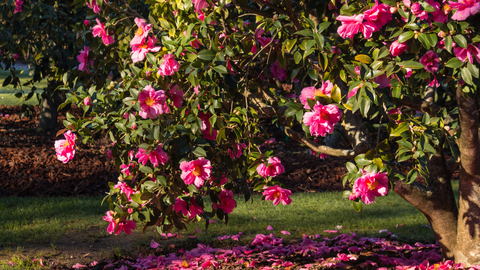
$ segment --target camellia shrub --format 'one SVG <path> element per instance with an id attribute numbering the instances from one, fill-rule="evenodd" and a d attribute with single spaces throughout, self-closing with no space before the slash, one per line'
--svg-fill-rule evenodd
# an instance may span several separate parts
<path id="1" fill-rule="evenodd" d="M 161 232 L 174 228 L 185 229 L 188 223 L 217 217 L 227 222 L 236 205 L 233 194 L 240 191 L 248 201 L 252 191 L 258 191 L 275 204 L 289 204 L 291 192 L 280 187 L 274 178 L 285 171 L 281 161 L 273 152 L 262 150 L 268 136 L 259 120 L 270 119 L 281 127 L 289 137 L 302 143 L 318 154 L 348 158 L 345 182 L 353 189 L 345 194 L 356 210 L 393 190 L 421 211 L 428 219 L 436 235 L 444 257 L 467 265 L 480 264 L 480 169 L 478 99 L 480 40 L 478 24 L 480 1 L 397 1 L 255 0 L 95 1 L 76 0 L 74 4 L 90 6 L 85 23 L 91 27 L 79 34 L 84 49 L 78 52 L 79 66 L 64 76 L 66 86 L 70 89 L 67 102 L 83 106 L 88 115 L 80 120 L 67 115 L 65 140 L 56 143 L 58 160 L 65 162 L 74 157 L 75 143 L 82 138 L 84 143 L 97 133 L 107 136 L 113 147 L 110 155 L 121 174 L 117 183 L 110 183 L 110 210 L 104 219 L 110 223 L 108 232 L 118 234 L 123 230 L 127 233 L 140 222 Z M 452 174 L 459 167 L 460 195 L 457 205 L 451 186 Z M 326 142 L 333 136 L 343 137 L 351 146 L 345 150 Z M 202 199 L 207 194 L 214 206 L 207 210 Z"/>

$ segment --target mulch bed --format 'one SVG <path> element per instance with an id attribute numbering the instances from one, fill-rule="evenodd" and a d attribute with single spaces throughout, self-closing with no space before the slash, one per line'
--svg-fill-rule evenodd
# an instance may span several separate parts
<path id="1" fill-rule="evenodd" d="M 80 143 L 73 160 L 65 164 L 56 159 L 54 145 L 55 139 L 63 139 L 63 136 L 55 137 L 56 132 L 52 134 L 41 134 L 34 131 L 38 124 L 39 107 L 35 108 L 36 117 L 31 119 L 26 117 L 20 118 L 20 106 L 0 106 L 0 111 L 4 116 L 0 117 L 0 166 L 2 173 L 0 177 L 0 196 L 72 196 L 83 195 L 87 196 L 104 195 L 108 188 L 108 181 L 116 182 L 119 174 L 106 154 L 108 150 L 100 137 L 96 141 L 95 145 L 84 145 Z M 264 147 L 265 150 L 274 150 L 274 155 L 280 158 L 287 171 L 278 178 L 286 187 L 294 192 L 317 192 L 343 190 L 342 181 L 342 175 L 346 172 L 344 159 L 332 157 L 323 160 L 313 155 L 296 141 L 289 140 L 281 130 L 266 121 L 267 129 L 277 141 Z M 61 111 L 57 121 L 57 131 L 63 128 L 63 120 L 65 120 L 65 111 Z M 74 107 L 68 112 L 77 117 L 81 116 L 82 112 L 80 108 Z"/>

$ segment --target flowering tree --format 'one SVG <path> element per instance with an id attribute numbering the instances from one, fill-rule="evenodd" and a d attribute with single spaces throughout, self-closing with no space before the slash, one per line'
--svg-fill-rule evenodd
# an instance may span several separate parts
<path id="1" fill-rule="evenodd" d="M 48 86 L 40 96 L 41 104 L 41 112 L 39 120 L 39 129 L 44 130 L 54 130 L 57 122 L 57 107 L 66 100 L 63 91 L 56 91 L 61 84 L 64 74 L 79 65 L 75 58 L 78 51 L 77 42 L 77 32 L 81 31 L 86 27 L 83 23 L 86 8 L 78 8 L 75 12 L 71 7 L 72 2 L 66 1 L 31 1 L 9 0 L 1 2 L 0 11 L 2 22 L 0 29 L 0 55 L 1 69 L 10 70 L 11 74 L 3 81 L 3 86 L 11 85 L 15 88 L 21 90 L 21 86 L 31 85 L 31 91 L 24 96 L 26 100 L 32 98 L 36 93 L 35 83 L 46 79 Z M 30 65 L 30 75 L 33 79 L 22 85 L 13 65 L 21 59 Z M 21 97 L 24 93 L 16 93 L 17 97 Z M 27 109 L 27 105 L 23 105 L 22 109 Z"/>
<path id="2" fill-rule="evenodd" d="M 289 0 L 217 1 L 194 0 L 162 1 L 114 1 L 88 0 L 86 4 L 92 9 L 87 16 L 92 28 L 80 33 L 85 47 L 78 54 L 79 66 L 68 79 L 68 103 L 82 104 L 91 110 L 91 116 L 78 120 L 69 115 L 66 128 L 88 140 L 94 133 L 101 132 L 110 138 L 113 148 L 110 154 L 122 173 L 118 183 L 110 183 L 110 210 L 104 219 L 110 222 L 109 232 L 129 231 L 138 222 L 145 222 L 145 228 L 153 226 L 160 232 L 201 219 L 207 220 L 215 215 L 226 222 L 235 205 L 232 191 L 241 191 L 249 199 L 251 190 L 263 191 L 265 199 L 288 205 L 290 192 L 278 186 L 274 178 L 285 170 L 273 152 L 263 152 L 260 119 L 268 116 L 281 125 L 288 136 L 306 145 L 316 152 L 349 159 L 345 180 L 353 189 L 346 194 L 357 210 L 392 189 L 422 212 L 430 222 L 439 242 L 444 257 L 467 265 L 480 264 L 480 226 L 480 183 L 478 93 L 480 48 L 477 23 L 480 4 L 476 1 L 363 1 L 293 1 Z M 325 145 L 324 138 L 335 132 L 341 133 L 352 146 L 348 149 L 338 149 Z M 67 140 L 56 147 L 59 160 L 66 162 L 73 156 L 71 144 L 72 133 L 68 133 Z M 458 207 L 451 186 L 452 172 L 460 167 L 460 193 Z M 212 198 L 213 209 L 205 209 L 202 198 L 206 194 Z M 294 123 L 301 123 L 303 131 L 293 129 Z"/>

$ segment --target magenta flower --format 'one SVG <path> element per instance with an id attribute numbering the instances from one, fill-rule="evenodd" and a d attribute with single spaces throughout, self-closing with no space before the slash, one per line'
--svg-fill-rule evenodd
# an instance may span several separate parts
<path id="1" fill-rule="evenodd" d="M 120 191 L 120 193 L 124 193 L 126 195 L 128 200 L 131 201 L 131 195 L 135 193 L 135 191 L 129 186 L 124 182 L 119 182 L 112 188 L 116 189 L 117 187 Z"/>
<path id="2" fill-rule="evenodd" d="M 343 38 L 348 38 L 352 39 L 356 33 L 358 33 L 360 30 L 366 39 L 370 38 L 372 34 L 377 29 L 372 24 L 368 22 L 364 22 L 364 15 L 362 14 L 356 15 L 351 16 L 339 16 L 335 19 L 342 22 L 342 24 L 337 30 L 339 35 Z"/>
<path id="3" fill-rule="evenodd" d="M 277 185 L 270 187 L 264 186 L 263 191 L 263 196 L 265 196 L 265 200 L 273 201 L 273 205 L 275 206 L 279 204 L 280 202 L 284 205 L 286 205 L 290 204 L 292 200 L 289 196 L 293 195 L 292 194 L 291 190 L 284 189 Z"/>
<path id="4" fill-rule="evenodd" d="M 374 202 L 376 196 L 385 196 L 388 192 L 388 182 L 387 173 L 377 173 L 374 171 L 370 173 L 366 173 L 366 172 L 362 170 L 363 175 L 355 181 L 353 188 L 353 192 L 355 197 L 361 197 L 361 200 L 366 204 L 370 204 Z"/>
<path id="5" fill-rule="evenodd" d="M 102 40 L 105 45 L 109 45 L 113 43 L 114 43 L 114 38 L 107 33 L 105 27 L 105 23 L 101 23 L 99 19 L 98 18 L 96 19 L 97 25 L 95 26 L 93 26 L 92 31 L 94 37 L 98 37 L 101 36 Z"/>
<path id="6" fill-rule="evenodd" d="M 270 37 L 262 37 L 263 33 L 264 33 L 264 29 L 261 27 L 260 27 L 256 29 L 255 32 L 254 36 L 256 40 L 260 43 L 261 47 L 265 47 L 266 46 L 270 43 L 272 38 Z M 255 48 L 255 52 L 252 51 L 252 53 L 256 53 L 257 48 L 255 46 L 251 49 Z M 278 40 L 273 40 L 276 41 Z"/>
<path id="7" fill-rule="evenodd" d="M 151 85 L 147 85 L 138 96 L 138 101 L 140 102 L 140 106 L 142 111 L 138 113 L 142 118 L 147 119 L 145 118 L 155 119 L 159 115 L 166 113 L 165 103 L 166 99 L 165 92 L 162 90 L 155 91 L 155 89 Z"/>
<path id="8" fill-rule="evenodd" d="M 164 55 L 162 63 L 160 65 L 159 69 L 157 73 L 160 76 L 170 76 L 174 74 L 175 72 L 179 70 L 180 66 L 180 65 L 175 59 L 174 55 L 172 54 L 168 54 Z"/>
<path id="9" fill-rule="evenodd" d="M 271 73 L 272 76 L 279 79 L 280 81 L 284 81 L 286 79 L 287 71 L 287 70 L 280 67 L 277 61 L 275 61 L 273 65 L 272 65 L 270 69 Z"/>
<path id="10" fill-rule="evenodd" d="M 198 17 L 199 19 L 203 21 L 204 19 L 204 14 L 202 10 L 203 9 L 208 7 L 210 5 L 204 0 L 192 0 L 192 4 L 194 5 L 195 11 L 199 16 Z"/>
<path id="11" fill-rule="evenodd" d="M 364 14 L 364 19 L 371 25 L 375 27 L 375 31 L 378 31 L 392 19 L 390 11 L 390 6 L 387 5 L 382 3 L 383 4 L 378 4 L 378 0 L 376 0 L 374 6 L 370 9 L 365 11 Z"/>
<path id="12" fill-rule="evenodd" d="M 144 60 L 148 52 L 157 52 L 162 48 L 159 46 L 155 47 L 155 42 L 156 44 L 157 39 L 150 37 L 149 36 L 147 44 L 146 42 L 146 45 L 144 42 L 132 46 L 131 58 L 133 62 L 134 63 L 139 62 Z"/>
<path id="13" fill-rule="evenodd" d="M 195 31 L 192 31 L 191 36 L 195 38 L 195 40 L 190 42 L 190 45 L 196 49 L 199 49 L 202 44 L 199 40 L 198 42 L 197 36 L 198 37 Z M 187 36 L 187 31 L 184 31 L 184 35 Z"/>
<path id="14" fill-rule="evenodd" d="M 428 50 L 425 55 L 423 55 L 420 59 L 420 63 L 425 66 L 424 67 L 425 70 L 431 73 L 435 73 L 438 71 L 439 67 L 440 60 L 438 54 L 437 54 L 432 50 Z"/>
<path id="15" fill-rule="evenodd" d="M 317 89 L 313 86 L 304 88 L 301 93 L 300 98 L 301 103 L 303 104 L 305 109 L 310 109 L 309 105 L 308 104 L 308 99 L 315 100 L 316 97 L 329 97 L 331 96 L 331 92 L 333 88 L 333 84 L 328 80 L 326 80 L 319 89 Z"/>
<path id="16" fill-rule="evenodd" d="M 384 74 L 383 74 L 374 78 L 375 83 L 377 83 L 381 89 L 382 88 L 390 87 L 391 83 L 390 79 Z"/>
<path id="17" fill-rule="evenodd" d="M 458 59 L 464 62 L 468 59 L 469 62 L 473 64 L 473 60 L 474 56 L 478 63 L 480 63 L 480 50 L 477 45 L 469 44 L 468 43 L 467 48 L 463 48 L 459 47 L 454 48 L 454 53 Z"/>
<path id="18" fill-rule="evenodd" d="M 88 69 L 88 65 L 93 66 L 94 59 L 89 59 L 89 53 L 91 50 L 88 46 L 84 46 L 84 50 L 83 51 L 79 51 L 80 54 L 77 57 L 77 59 L 80 63 L 78 67 L 78 69 L 82 71 L 87 71 L 85 72 L 90 73 L 90 70 Z"/>
<path id="19" fill-rule="evenodd" d="M 90 24 L 90 20 L 84 20 L 85 27 L 86 25 L 88 27 Z"/>
<path id="20" fill-rule="evenodd" d="M 342 118 L 342 114 L 338 107 L 332 104 L 324 106 L 318 101 L 314 107 L 314 112 L 305 112 L 303 119 L 305 125 L 309 126 L 312 136 L 321 136 L 325 137 L 327 133 L 333 133 L 334 125 Z"/>
<path id="21" fill-rule="evenodd" d="M 399 43 L 398 40 L 395 40 L 390 46 L 390 53 L 395 57 L 400 55 L 404 53 L 407 49 L 408 48 L 406 43 Z"/>
<path id="22" fill-rule="evenodd" d="M 169 158 L 167 154 L 164 152 L 162 143 L 158 145 L 156 149 L 151 151 L 147 154 L 145 149 L 141 148 L 140 147 L 138 151 L 135 155 L 135 158 L 138 158 L 138 162 L 145 166 L 145 165 L 149 159 L 150 161 L 154 167 L 157 167 L 160 162 L 163 166 L 167 162 Z"/>
<path id="23" fill-rule="evenodd" d="M 257 166 L 257 173 L 263 177 L 273 177 L 277 176 L 282 173 L 286 171 L 280 160 L 276 157 L 269 157 L 267 166 L 265 163 L 261 163 L 261 164 Z"/>
<path id="24" fill-rule="evenodd" d="M 74 134 L 69 130 L 64 133 L 65 140 L 56 140 L 55 143 L 55 148 L 57 159 L 62 162 L 65 163 L 73 159 L 75 152 L 75 145 L 76 135 Z M 7 117 L 7 115 L 4 116 Z"/>
<path id="25" fill-rule="evenodd" d="M 22 6 L 24 2 L 20 0 L 15 0 L 15 10 L 14 8 L 13 14 L 17 13 L 22 12 Z"/>
<path id="26" fill-rule="evenodd" d="M 213 206 L 212 204 L 213 209 L 222 209 L 225 214 L 229 214 L 233 211 L 236 206 L 236 202 L 233 198 L 233 192 L 230 190 L 222 190 L 218 196 L 219 200 L 219 204 L 213 202 Z"/>
<path id="27" fill-rule="evenodd" d="M 465 20 L 470 16 L 472 16 L 478 13 L 480 9 L 480 2 L 477 0 L 458 0 L 458 2 L 448 1 L 449 4 L 451 9 L 457 9 L 453 16 L 452 17 L 453 20 L 457 20 L 461 21 Z"/>
<path id="28" fill-rule="evenodd" d="M 184 98 L 184 92 L 180 89 L 178 85 L 174 85 L 169 91 L 168 93 L 168 97 L 172 100 L 175 107 L 180 108 L 183 102 Z M 169 86 L 170 88 L 170 83 Z"/>
<path id="29" fill-rule="evenodd" d="M 202 126 L 200 128 L 202 132 L 204 138 L 210 140 L 216 140 L 217 134 L 218 134 L 216 130 L 213 128 L 212 128 L 209 120 L 211 116 L 209 115 L 211 114 L 202 112 L 200 113 L 199 114 L 199 118 L 200 118 L 202 122 Z"/>
<path id="30" fill-rule="evenodd" d="M 192 200 L 191 203 L 190 208 L 188 208 L 187 202 L 179 198 L 176 198 L 175 205 L 174 203 L 173 208 L 177 213 L 182 211 L 182 215 L 186 216 L 190 219 L 194 218 L 198 214 L 204 213 L 203 209 L 199 206 L 198 205 L 195 200 Z"/>
<path id="31" fill-rule="evenodd" d="M 115 214 L 115 212 L 109 211 L 107 211 L 105 216 L 102 219 L 110 223 L 107 229 L 107 232 L 111 234 L 115 232 L 115 236 L 116 235 L 120 234 L 123 230 L 127 234 L 131 234 L 131 230 L 133 230 L 136 228 L 136 224 L 134 221 L 130 220 L 126 220 L 126 218 L 122 219 L 123 220 L 115 219 L 113 218 L 112 213 Z"/>
<path id="32" fill-rule="evenodd" d="M 420 3 L 415 3 L 410 6 L 412 13 L 412 14 L 416 16 L 422 20 L 424 20 L 428 18 L 428 13 L 422 9 Z"/>
<path id="33" fill-rule="evenodd" d="M 90 4 L 88 0 L 86 3 L 86 5 L 91 9 L 93 9 L 94 13 L 98 13 L 102 10 L 101 9 L 97 2 L 95 1 L 97 0 L 92 0 L 92 4 Z"/>
<path id="34" fill-rule="evenodd" d="M 135 22 L 138 27 L 137 32 L 136 30 L 135 35 L 133 38 L 130 42 L 130 46 L 139 46 L 144 44 L 149 32 L 150 32 L 151 28 L 151 24 L 147 24 L 145 20 L 140 18 L 135 18 Z"/>
<path id="35" fill-rule="evenodd" d="M 87 96 L 88 97 L 85 97 L 83 101 L 84 105 L 89 106 L 91 103 L 91 98 Z"/>
<path id="36" fill-rule="evenodd" d="M 230 156 L 232 159 L 236 159 L 240 157 L 242 154 L 242 150 L 246 148 L 247 147 L 245 143 L 238 143 L 240 144 L 235 143 L 233 147 L 233 151 L 232 149 L 228 149 L 228 152 Z"/>
<path id="37" fill-rule="evenodd" d="M 120 166 L 121 170 L 121 172 L 125 174 L 126 176 L 127 177 L 131 175 L 131 173 L 129 169 L 130 169 L 130 167 L 134 168 L 136 164 L 132 163 L 127 164 L 129 165 L 123 164 Z"/>
<path id="38" fill-rule="evenodd" d="M 180 164 L 180 168 L 182 171 L 181 177 L 184 181 L 188 185 L 194 184 L 197 188 L 203 186 L 204 182 L 210 178 L 212 166 L 209 160 L 204 158 L 205 157 L 201 157 L 196 160 L 193 160 L 189 162 L 184 161 Z"/>
<path id="39" fill-rule="evenodd" d="M 442 2 L 442 4 L 433 0 L 426 0 L 426 2 L 434 8 L 435 8 L 436 11 L 430 13 L 432 16 L 433 17 L 433 21 L 438 22 L 446 23 L 448 20 L 448 10 L 447 13 L 444 9 L 446 6 L 447 8 L 446 1 L 444 0 Z M 443 4 L 443 8 L 442 6 Z"/>

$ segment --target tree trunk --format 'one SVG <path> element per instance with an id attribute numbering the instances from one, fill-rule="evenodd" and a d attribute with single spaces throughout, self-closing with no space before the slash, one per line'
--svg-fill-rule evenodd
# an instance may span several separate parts
<path id="1" fill-rule="evenodd" d="M 59 84 L 58 82 L 54 81 L 49 81 L 46 91 L 41 95 L 42 99 L 40 112 L 38 129 L 39 131 L 48 132 L 55 130 L 57 122 L 58 111 L 58 107 L 64 100 L 63 96 L 60 90 L 55 91 Z"/>
<path id="2" fill-rule="evenodd" d="M 465 98 L 464 94 L 461 90 L 461 87 L 457 87 L 457 99 L 459 111 L 459 122 L 461 128 L 460 143 L 459 147 L 461 159 L 460 163 L 459 206 L 457 241 L 457 246 L 455 252 L 455 258 L 457 263 L 461 263 L 467 266 L 480 264 L 480 153 L 478 129 L 479 125 L 479 120 L 478 109 L 474 98 L 470 97 Z"/>
<path id="3" fill-rule="evenodd" d="M 453 260 L 456 242 L 457 221 L 458 211 L 453 192 L 450 179 L 450 174 L 447 168 L 444 155 L 442 151 L 437 148 L 437 151 L 431 158 L 428 163 L 428 167 L 430 172 L 430 184 L 428 188 L 416 183 L 411 185 L 407 185 L 402 182 L 396 182 L 394 190 L 396 193 L 423 213 L 431 225 L 441 249 L 443 258 Z"/>

